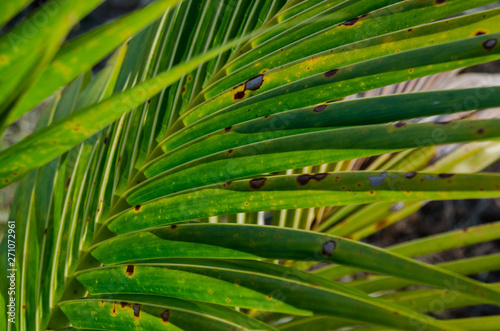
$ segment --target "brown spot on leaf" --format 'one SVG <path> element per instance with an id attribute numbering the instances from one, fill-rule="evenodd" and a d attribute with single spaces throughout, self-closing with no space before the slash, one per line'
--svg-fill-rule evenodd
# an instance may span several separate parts
<path id="1" fill-rule="evenodd" d="M 142 207 L 141 205 L 136 205 L 134 208 L 135 211 L 139 211 Z"/>
<path id="2" fill-rule="evenodd" d="M 485 130 L 482 128 L 481 128 L 477 130 L 477 134 L 481 134 L 479 135 L 484 134 Z"/>
<path id="3" fill-rule="evenodd" d="M 330 240 L 322 244 L 322 254 L 328 258 L 331 258 L 333 254 L 333 252 L 336 248 L 337 245 L 335 241 L 331 240 Z"/>
<path id="4" fill-rule="evenodd" d="M 435 3 L 438 4 L 442 4 L 446 2 L 446 0 L 436 0 Z"/>
<path id="5" fill-rule="evenodd" d="M 139 304 L 134 304 L 133 306 L 134 316 L 136 317 L 140 317 L 140 309 L 141 305 Z"/>
<path id="6" fill-rule="evenodd" d="M 123 309 L 124 308 L 129 304 L 126 302 L 121 302 L 120 305 Z"/>
<path id="7" fill-rule="evenodd" d="M 314 108 L 313 111 L 317 113 L 322 112 L 325 108 L 326 110 L 327 105 L 325 104 L 321 104 L 323 105 L 319 105 Z"/>
<path id="8" fill-rule="evenodd" d="M 400 121 L 396 123 L 395 126 L 396 128 L 400 128 L 405 126 L 406 124 L 406 122 L 402 121 Z"/>
<path id="9" fill-rule="evenodd" d="M 104 145 L 107 145 L 109 142 L 109 137 L 105 137 L 104 142 L 103 141 Z"/>
<path id="10" fill-rule="evenodd" d="M 303 175 L 301 175 L 297 177 L 297 182 L 302 186 L 306 185 L 312 178 L 312 176 L 307 174 Z"/>
<path id="11" fill-rule="evenodd" d="M 334 69 L 329 71 L 328 71 L 324 73 L 324 75 L 326 78 L 330 78 L 334 76 L 338 73 L 339 69 Z"/>
<path id="12" fill-rule="evenodd" d="M 230 127 L 226 127 L 224 130 L 226 133 L 230 131 L 231 131 L 232 127 L 233 126 L 228 126 Z"/>
<path id="13" fill-rule="evenodd" d="M 243 98 L 244 98 L 245 94 L 245 92 L 243 91 L 238 91 L 240 92 L 236 92 L 234 96 L 235 101 L 236 100 L 239 100 Z"/>
<path id="14" fill-rule="evenodd" d="M 66 189 L 69 187 L 71 180 L 71 178 L 68 178 L 65 185 Z"/>
<path id="15" fill-rule="evenodd" d="M 487 50 L 492 50 L 497 44 L 498 40 L 497 38 L 493 38 L 488 40 L 483 43 L 483 47 Z"/>
<path id="16" fill-rule="evenodd" d="M 135 271 L 135 267 L 132 265 L 128 265 L 126 268 L 126 274 L 128 277 L 132 277 Z"/>
<path id="17" fill-rule="evenodd" d="M 170 228 L 170 230 L 175 230 L 177 227 L 177 225 L 173 224 L 175 225 L 171 225 Z"/>
<path id="18" fill-rule="evenodd" d="M 450 173 L 442 173 L 438 175 L 438 177 L 443 179 L 450 178 L 454 176 L 454 174 Z"/>
<path id="19" fill-rule="evenodd" d="M 320 181 L 326 178 L 329 175 L 326 173 L 317 173 L 319 174 L 315 174 L 313 177 L 316 181 Z"/>
<path id="20" fill-rule="evenodd" d="M 327 177 L 329 175 L 326 173 L 318 173 L 320 174 L 309 175 L 311 174 L 306 174 L 298 176 L 297 179 L 296 179 L 299 184 L 299 185 L 303 186 L 307 184 L 312 179 L 317 180 L 315 181 L 320 181 Z"/>
<path id="21" fill-rule="evenodd" d="M 477 36 L 478 36 L 486 34 L 487 33 L 483 31 L 479 31 L 474 35 Z"/>
<path id="22" fill-rule="evenodd" d="M 253 179 L 249 181 L 249 185 L 252 189 L 256 190 L 260 189 L 264 186 L 267 179 L 268 178 L 256 178 L 258 179 Z"/>

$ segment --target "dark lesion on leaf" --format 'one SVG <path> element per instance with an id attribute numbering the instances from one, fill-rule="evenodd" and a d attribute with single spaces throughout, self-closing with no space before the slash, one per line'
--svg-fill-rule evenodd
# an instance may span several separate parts
<path id="1" fill-rule="evenodd" d="M 350 19 L 340 24 L 340 26 L 344 25 L 345 26 L 352 26 L 356 24 L 359 20 L 360 19 L 365 17 L 368 16 L 368 13 L 366 13 L 362 15 L 361 16 Z"/>
<path id="2" fill-rule="evenodd" d="M 349 20 L 348 20 L 340 24 L 341 25 L 348 26 L 352 26 L 358 22 L 359 18 L 357 17 L 354 18 Z"/>
<path id="3" fill-rule="evenodd" d="M 136 317 L 140 317 L 140 311 L 141 305 L 139 304 L 134 304 L 133 306 L 134 316 Z"/>
<path id="4" fill-rule="evenodd" d="M 239 100 L 243 98 L 244 98 L 245 94 L 245 92 L 243 91 L 239 91 L 235 93 L 234 98 L 235 100 Z"/>
<path id="5" fill-rule="evenodd" d="M 163 311 L 160 315 L 160 317 L 162 321 L 162 322 L 167 323 L 169 321 L 170 315 L 170 310 L 166 309 L 168 310 Z"/>
<path id="6" fill-rule="evenodd" d="M 324 73 L 324 75 L 326 78 L 330 78 L 334 76 L 338 73 L 339 69 L 332 69 L 334 70 L 330 70 Z"/>
<path id="7" fill-rule="evenodd" d="M 328 101 L 327 100 L 327 104 L 333 103 L 337 102 L 342 101 L 344 100 L 341 98 L 337 98 L 339 99 L 335 99 Z"/>
<path id="8" fill-rule="evenodd" d="M 404 176 L 408 179 L 414 178 L 417 174 L 417 172 L 411 171 L 404 174 Z"/>
<path id="9" fill-rule="evenodd" d="M 326 178 L 329 175 L 326 173 L 320 173 L 316 174 L 312 174 L 314 175 L 309 174 L 299 175 L 296 179 L 299 185 L 303 186 L 307 185 L 310 180 L 313 179 L 319 182 L 320 181 Z"/>
<path id="10" fill-rule="evenodd" d="M 254 91 L 259 90 L 263 83 L 263 74 L 260 74 L 248 80 L 244 83 L 244 87 L 243 91 L 239 91 L 234 94 L 234 99 L 237 100 L 243 99 L 245 97 L 245 93 L 247 90 Z M 242 85 L 237 85 L 236 89 L 241 86 Z"/>
<path id="11" fill-rule="evenodd" d="M 314 112 L 319 113 L 326 109 L 327 105 L 326 104 L 322 104 L 317 106 L 313 109 Z"/>
<path id="12" fill-rule="evenodd" d="M 437 176 L 440 178 L 445 179 L 453 177 L 456 174 L 450 173 L 442 173 Z"/>
<path id="13" fill-rule="evenodd" d="M 262 86 L 263 80 L 263 74 L 261 74 L 259 75 L 254 77 L 250 79 L 245 82 L 245 90 L 249 90 L 253 91 L 257 90 Z"/>
<path id="14" fill-rule="evenodd" d="M 492 38 L 487 40 L 482 44 L 484 49 L 488 50 L 488 51 L 493 49 L 497 44 L 498 43 L 498 39 L 496 38 Z"/>
<path id="15" fill-rule="evenodd" d="M 399 121 L 393 125 L 397 128 L 400 128 L 406 126 L 406 122 L 402 121 Z"/>
<path id="16" fill-rule="evenodd" d="M 257 190 L 262 188 L 264 186 L 267 179 L 268 178 L 257 178 L 249 181 L 249 185 L 253 190 Z"/>
<path id="17" fill-rule="evenodd" d="M 322 253 L 325 257 L 330 258 L 332 257 L 333 253 L 337 246 L 336 242 L 332 240 L 330 240 L 322 244 Z"/>
<path id="18" fill-rule="evenodd" d="M 126 274 L 128 277 L 132 277 L 135 271 L 135 269 L 134 265 L 128 265 L 126 268 Z"/>

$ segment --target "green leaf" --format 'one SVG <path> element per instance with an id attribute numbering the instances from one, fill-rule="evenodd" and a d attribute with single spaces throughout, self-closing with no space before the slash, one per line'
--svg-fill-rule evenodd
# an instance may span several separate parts
<path id="1" fill-rule="evenodd" d="M 119 205 L 123 209 L 157 198 L 180 191 L 265 173 L 376 155 L 415 147 L 478 140 L 496 140 L 500 133 L 498 119 L 481 121 L 457 121 L 444 125 L 430 123 L 399 125 L 376 125 L 336 129 L 320 128 L 250 133 L 224 130 L 197 145 L 165 157 L 158 158 L 156 162 L 152 162 L 144 172 L 150 178 L 138 177 L 133 182 L 144 181 L 122 195 L 122 199 L 127 201 L 128 205 Z M 212 154 L 202 158 L 207 152 Z"/>
<path id="2" fill-rule="evenodd" d="M 481 256 L 436 264 L 441 268 L 464 275 L 470 275 L 500 270 L 499 254 L 492 254 Z M 379 276 L 362 280 L 350 282 L 349 285 L 368 293 L 378 292 L 399 289 L 410 286 L 415 285 L 414 283 L 393 277 Z M 414 301 L 415 297 L 411 295 L 411 291 L 397 292 L 383 296 L 386 299 L 394 301 L 399 303 L 406 298 L 410 298 L 404 304 L 411 305 L 415 310 L 420 311 L 423 305 L 418 304 Z M 478 301 L 475 297 L 472 304 L 480 304 L 485 302 Z M 461 303 L 462 304 L 468 300 L 464 298 Z M 459 303 L 455 303 L 452 307 L 456 307 Z M 453 302 L 447 302 L 449 305 Z"/>
<path id="3" fill-rule="evenodd" d="M 368 4 L 362 1 L 343 2 L 336 6 L 331 1 L 322 3 L 323 7 L 331 6 L 332 14 L 326 11 L 314 21 L 295 25 L 291 29 L 266 43 L 258 46 L 229 64 L 219 75 L 220 81 L 207 88 L 206 94 L 201 95 L 207 100 L 248 79 L 264 72 L 264 77 L 273 72 L 258 91 L 249 93 L 260 93 L 268 89 L 267 84 L 275 85 L 277 77 L 289 82 L 339 67 L 339 62 L 343 66 L 385 55 L 435 44 L 440 40 L 455 40 L 473 36 L 479 31 L 490 32 L 498 32 L 498 28 L 494 23 L 495 19 L 489 20 L 490 14 L 494 17 L 498 15 L 498 11 L 489 12 L 486 17 L 482 17 L 485 13 L 471 15 L 450 20 L 433 23 L 425 26 L 413 27 L 419 24 L 458 13 L 472 6 L 481 5 L 477 2 L 448 2 L 442 6 L 437 6 L 434 0 L 424 1 L 372 1 Z M 390 2 L 397 4 L 378 9 Z M 480 1 L 484 4 L 493 1 Z M 269 33 L 275 33 L 273 28 Z"/>
<path id="4" fill-rule="evenodd" d="M 164 12 L 178 3 L 182 0 L 158 0 L 148 6 L 135 12 L 77 38 L 64 45 L 55 56 L 53 60 L 40 76 L 37 82 L 28 90 L 10 113 L 5 124 L 9 125 L 26 112 L 30 110 L 49 96 L 56 90 L 70 82 L 79 75 L 89 70 L 103 58 L 132 36 L 165 13 Z"/>
<path id="5" fill-rule="evenodd" d="M 2 164 L 0 172 L 0 187 L 4 187 L 28 172 L 44 164 L 73 147 L 79 143 L 105 127 L 133 108 L 143 103 L 156 94 L 163 88 L 175 82 L 187 70 L 194 69 L 233 44 L 229 43 L 219 48 L 213 50 L 186 63 L 177 66 L 152 78 L 145 82 L 123 92 L 112 96 L 100 102 L 78 110 L 67 117 L 54 122 L 50 126 L 39 131 L 4 151 L 0 152 L 0 160 Z"/>
<path id="6" fill-rule="evenodd" d="M 263 274 L 241 270 L 221 262 L 221 266 L 212 267 L 186 262 L 173 262 L 169 263 L 143 264 L 100 268 L 77 273 L 77 279 L 93 294 L 131 293 L 144 294 L 154 293 L 184 299 L 188 298 L 203 302 L 210 302 L 222 305 L 261 309 L 269 311 L 278 311 L 302 315 L 317 312 L 334 315 L 351 316 L 368 322 L 402 328 L 415 321 L 427 324 L 430 329 L 443 330 L 440 322 L 424 318 L 413 312 L 400 309 L 368 297 L 354 297 L 350 295 L 305 284 L 298 280 L 280 277 L 274 277 Z M 103 283 L 104 279 L 114 279 L 112 284 Z M 366 314 L 358 315 L 356 305 Z"/>
<path id="7" fill-rule="evenodd" d="M 5 24 L 10 20 L 26 6 L 34 0 L 5 0 L 0 3 L 0 27 Z"/>
<path id="8" fill-rule="evenodd" d="M 128 329 L 141 328 L 148 330 L 166 329 L 171 330 L 187 330 L 198 328 L 205 330 L 219 330 L 223 329 L 242 330 L 273 330 L 273 328 L 234 310 L 215 305 L 164 297 L 145 295 L 122 295 L 116 294 L 111 297 L 107 296 L 99 297 L 91 297 L 85 300 L 79 300 L 67 301 L 60 304 L 62 310 L 68 317 L 73 325 L 79 328 L 114 329 Z"/>
<path id="9" fill-rule="evenodd" d="M 270 227 L 214 224 L 191 224 L 189 225 L 174 225 L 143 232 L 138 232 L 105 241 L 93 248 L 91 252 L 95 258 L 106 265 L 147 259 L 196 257 L 201 258 L 238 259 L 257 259 L 261 258 L 291 260 L 329 261 L 344 265 L 359 267 L 369 271 L 391 275 L 441 288 L 449 288 L 468 294 L 481 297 L 493 302 L 500 302 L 500 293 L 480 283 L 436 267 L 406 258 L 401 255 L 361 243 L 338 237 L 316 233 Z M 86 287 L 98 285 L 88 283 Z"/>
<path id="10" fill-rule="evenodd" d="M 372 89 L 444 71 L 493 60 L 500 58 L 500 49 L 495 42 L 500 34 L 485 35 L 458 41 L 426 47 L 373 59 L 356 64 L 331 68 L 325 72 L 308 77 L 295 82 L 287 83 L 286 76 L 281 78 L 281 86 L 242 100 L 238 100 L 242 89 L 245 89 L 246 83 L 214 98 L 200 105 L 184 117 L 184 121 L 188 126 L 178 130 L 170 135 L 161 142 L 160 146 L 163 151 L 170 151 L 194 139 L 248 120 L 271 115 L 284 111 L 308 106 L 312 109 L 328 100 L 334 100 Z M 266 79 L 264 74 L 247 80 L 252 83 L 252 90 L 262 88 Z M 483 48 L 486 42 L 494 47 Z M 263 84 L 258 87 L 257 83 Z M 161 155 L 157 153 L 152 156 Z"/>
<path id="11" fill-rule="evenodd" d="M 93 0 L 81 2 L 73 1 L 61 1 L 52 0 L 0 38 L 0 119 L 3 124 L 9 111 L 9 107 L 13 105 L 26 89 L 31 87 L 54 56 L 73 26 L 88 13 L 100 4 L 104 0 Z"/>
<path id="12" fill-rule="evenodd" d="M 387 249 L 401 255 L 411 257 L 422 256 L 455 248 L 493 240 L 500 238 L 500 223 L 496 222 L 479 226 L 467 228 L 466 231 L 460 230 L 452 231 L 398 244 Z M 316 270 L 315 273 L 328 279 L 336 279 L 348 274 L 358 272 L 358 269 L 346 268 L 342 266 L 332 266 Z"/>

